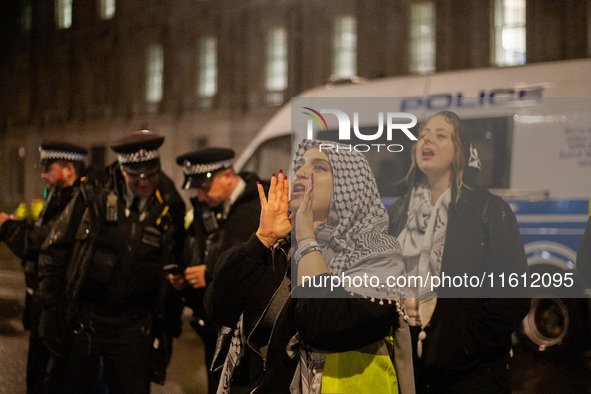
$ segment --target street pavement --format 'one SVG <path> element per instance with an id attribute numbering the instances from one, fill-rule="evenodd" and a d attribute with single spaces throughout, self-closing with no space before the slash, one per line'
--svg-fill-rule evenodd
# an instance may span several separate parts
<path id="1" fill-rule="evenodd" d="M 28 334 L 24 332 L 21 321 L 21 316 L 23 307 L 24 291 L 24 278 L 22 273 L 17 271 L 0 271 L 0 388 L 0 393 L 5 394 L 13 394 L 25 393 L 25 383 L 26 357 L 28 346 Z"/>
<path id="2" fill-rule="evenodd" d="M 26 394 L 26 363 L 28 344 L 28 332 L 24 331 L 21 321 L 25 292 L 24 277 L 18 260 L 11 255 L 4 244 L 0 242 L 0 394 Z M 173 355 L 167 373 L 166 385 L 162 386 L 153 383 L 151 393 L 156 394 L 207 394 L 206 373 L 204 362 L 204 352 L 202 342 L 189 325 L 190 317 L 190 310 L 186 308 L 183 317 L 183 332 L 180 338 L 175 340 L 173 344 Z"/>

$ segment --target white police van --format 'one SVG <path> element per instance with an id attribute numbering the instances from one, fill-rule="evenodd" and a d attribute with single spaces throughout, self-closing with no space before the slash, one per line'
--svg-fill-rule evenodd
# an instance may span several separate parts
<path id="1" fill-rule="evenodd" d="M 390 111 L 414 113 L 420 121 L 441 110 L 455 111 L 472 131 L 483 166 L 477 183 L 506 198 L 517 216 L 531 272 L 546 274 L 573 272 L 577 298 L 557 298 L 542 286 L 534 293 L 530 312 L 521 324 L 520 337 L 531 347 L 549 353 L 568 353 L 583 349 L 591 342 L 591 291 L 576 276 L 576 252 L 590 213 L 591 185 L 591 59 L 534 64 L 507 68 L 479 69 L 439 73 L 434 75 L 400 77 L 369 81 L 353 80 L 347 83 L 328 84 L 302 93 L 298 98 L 392 98 Z M 254 171 L 264 178 L 281 168 L 288 168 L 291 153 L 292 105 L 286 104 L 270 119 L 236 161 L 235 167 L 240 170 Z M 399 143 L 407 148 L 396 154 L 386 155 L 386 159 L 370 161 L 386 205 L 392 202 L 390 185 L 405 176 L 410 162 L 408 139 L 400 133 L 388 143 Z M 359 122 L 360 130 L 375 129 L 376 117 L 369 116 Z M 317 133 L 316 139 L 335 139 L 335 129 Z M 297 107 L 294 114 L 303 112 Z"/>

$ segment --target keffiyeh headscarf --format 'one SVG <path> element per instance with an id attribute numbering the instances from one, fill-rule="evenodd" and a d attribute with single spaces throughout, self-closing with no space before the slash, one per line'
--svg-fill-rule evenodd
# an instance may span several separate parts
<path id="1" fill-rule="evenodd" d="M 333 180 L 332 193 L 327 225 L 320 227 L 317 231 L 317 236 L 328 238 L 328 244 L 331 250 L 331 258 L 325 262 L 331 274 L 339 276 L 343 273 L 352 276 L 377 276 L 380 280 L 379 286 L 353 288 L 347 289 L 355 294 L 369 297 L 382 298 L 390 297 L 399 290 L 386 285 L 386 277 L 404 275 L 404 264 L 401 257 L 400 247 L 395 237 L 388 235 L 388 216 L 380 197 L 373 173 L 363 154 L 350 150 L 349 146 L 338 145 L 333 141 L 305 140 L 299 146 L 293 158 L 292 168 L 296 168 L 298 162 L 309 149 L 323 144 L 322 152 L 326 153 L 332 168 Z M 325 150 L 323 146 L 330 146 L 334 148 Z"/>

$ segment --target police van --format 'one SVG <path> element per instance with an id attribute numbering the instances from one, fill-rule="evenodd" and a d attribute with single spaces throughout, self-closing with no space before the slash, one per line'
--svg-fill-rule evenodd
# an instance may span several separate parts
<path id="1" fill-rule="evenodd" d="M 318 122 L 313 138 L 336 141 L 338 132 L 333 114 L 327 107 L 339 105 L 339 98 L 367 98 L 374 113 L 355 115 L 355 135 L 351 136 L 350 148 L 365 152 L 380 147 L 399 146 L 389 154 L 367 155 L 385 204 L 391 204 L 392 184 L 406 176 L 410 163 L 410 142 L 408 136 L 396 130 L 381 144 L 369 144 L 366 136 L 383 129 L 378 123 L 386 112 L 399 115 L 412 114 L 420 121 L 437 112 L 444 110 L 456 112 L 471 131 L 483 165 L 477 183 L 506 199 L 516 214 L 531 273 L 540 273 L 540 278 L 551 278 L 554 273 L 572 273 L 576 298 L 558 298 L 544 283 L 534 290 L 530 312 L 521 324 L 519 336 L 527 346 L 548 353 L 563 354 L 583 350 L 591 341 L 591 290 L 578 278 L 576 268 L 576 253 L 590 213 L 591 185 L 591 58 L 511 67 L 446 72 L 422 76 L 409 76 L 367 81 L 360 79 L 328 84 L 305 92 L 280 109 L 263 127 L 235 163 L 236 169 L 257 172 L 263 179 L 281 168 L 289 168 L 292 145 L 291 131 L 297 118 L 313 117 Z M 315 107 L 301 108 L 305 102 L 317 103 Z M 316 123 L 308 118 L 308 125 Z"/>

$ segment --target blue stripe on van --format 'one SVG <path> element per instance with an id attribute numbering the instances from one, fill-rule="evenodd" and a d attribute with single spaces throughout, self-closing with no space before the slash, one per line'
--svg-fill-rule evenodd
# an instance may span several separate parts
<path id="1" fill-rule="evenodd" d="M 513 210 L 516 215 L 533 214 L 574 215 L 585 215 L 589 216 L 589 200 L 560 200 L 538 201 L 533 202 L 529 201 L 514 201 L 508 200 L 507 202 L 510 204 Z"/>

